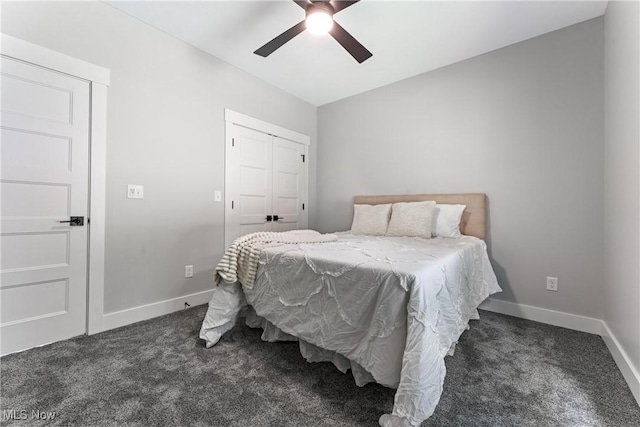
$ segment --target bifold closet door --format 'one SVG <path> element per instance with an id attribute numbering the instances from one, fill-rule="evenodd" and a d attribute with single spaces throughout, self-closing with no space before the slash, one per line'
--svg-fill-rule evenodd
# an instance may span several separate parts
<path id="1" fill-rule="evenodd" d="M 260 231 L 270 231 L 271 226 L 266 219 L 272 209 L 272 178 L 273 174 L 272 155 L 272 136 L 267 134 L 243 127 L 234 125 L 231 146 L 226 155 L 227 170 L 226 179 L 227 208 L 225 218 L 225 247 L 232 243 L 236 238 L 249 233 Z"/>
<path id="2" fill-rule="evenodd" d="M 306 145 L 237 125 L 231 125 L 228 129 L 229 135 L 226 148 L 225 194 L 225 249 L 237 238 L 248 233 L 260 231 L 283 231 L 295 229 L 306 228 L 305 204 L 306 190 Z"/>
<path id="3" fill-rule="evenodd" d="M 273 137 L 273 183 L 272 212 L 279 217 L 273 224 L 272 231 L 286 231 L 295 229 L 306 228 L 306 224 L 303 224 L 303 206 L 305 194 L 305 146 L 279 137 Z"/>

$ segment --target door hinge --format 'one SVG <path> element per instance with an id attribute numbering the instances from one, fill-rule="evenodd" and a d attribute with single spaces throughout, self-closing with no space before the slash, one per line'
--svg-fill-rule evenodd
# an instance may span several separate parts
<path id="1" fill-rule="evenodd" d="M 302 159 L 303 164 L 305 161 L 306 155 L 304 154 L 301 155 Z"/>
<path id="2" fill-rule="evenodd" d="M 302 210 L 305 210 L 305 203 L 303 203 L 302 206 Z"/>
<path id="3" fill-rule="evenodd" d="M 234 209 L 234 201 L 231 201 L 231 209 Z"/>
<path id="4" fill-rule="evenodd" d="M 232 147 L 236 146 L 235 145 L 235 138 L 232 138 Z"/>

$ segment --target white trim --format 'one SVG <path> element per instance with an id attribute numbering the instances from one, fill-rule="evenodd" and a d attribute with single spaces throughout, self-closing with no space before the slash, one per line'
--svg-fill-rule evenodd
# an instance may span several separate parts
<path id="1" fill-rule="evenodd" d="M 251 117 L 234 111 L 229 109 L 225 109 L 225 121 L 273 135 L 306 145 L 310 145 L 310 137 L 306 135 Z"/>
<path id="2" fill-rule="evenodd" d="M 90 168 L 89 259 L 87 313 L 87 331 L 89 335 L 103 331 L 104 299 L 105 243 L 106 179 L 106 150 L 107 86 L 93 82 L 91 86 L 91 143 Z"/>
<path id="3" fill-rule="evenodd" d="M 640 406 L 640 374 L 631 361 L 631 360 L 605 322 L 602 320 L 602 326 L 601 335 L 622 374 L 630 388 L 633 395 Z"/>
<path id="4" fill-rule="evenodd" d="M 309 209 L 310 187 L 309 175 L 310 171 L 309 148 L 308 144 L 305 148 L 305 161 L 306 165 L 304 171 L 304 181 L 305 194 L 303 202 L 305 205 L 303 212 L 303 219 L 304 223 L 303 228 L 309 228 Z"/>
<path id="5" fill-rule="evenodd" d="M 103 322 L 104 330 L 108 330 L 171 313 L 185 309 L 185 302 L 192 306 L 202 305 L 209 302 L 213 294 L 213 290 L 209 290 L 180 297 L 123 310 L 111 313 L 105 314 Z"/>
<path id="6" fill-rule="evenodd" d="M 40 67 L 49 69 L 89 81 L 91 86 L 91 110 L 90 159 L 89 220 L 87 290 L 88 292 L 87 305 L 86 333 L 93 334 L 103 330 L 104 304 L 104 278 L 106 174 L 106 156 L 107 88 L 110 82 L 110 70 L 90 63 L 8 35 L 0 33 L 0 53 L 5 56 Z"/>
<path id="7" fill-rule="evenodd" d="M 104 85 L 109 86 L 110 82 L 110 70 L 102 67 L 32 43 L 10 36 L 6 34 L 0 33 L 0 43 L 2 54 L 31 64 L 67 74 Z"/>
<path id="8" fill-rule="evenodd" d="M 479 308 L 485 310 L 530 320 L 579 331 L 600 335 L 602 330 L 602 320 L 563 312 L 561 312 L 537 307 L 489 298 L 482 303 Z"/>
<path id="9" fill-rule="evenodd" d="M 224 186 L 225 188 L 223 200 L 224 204 L 224 234 L 223 245 L 221 249 L 223 253 L 232 242 L 229 238 L 230 234 L 229 230 L 238 227 L 236 218 L 233 214 L 232 205 L 235 192 L 235 180 L 229 178 L 230 169 L 232 168 L 230 159 L 233 135 L 233 127 L 234 123 L 231 121 L 225 121 L 225 173 Z"/>

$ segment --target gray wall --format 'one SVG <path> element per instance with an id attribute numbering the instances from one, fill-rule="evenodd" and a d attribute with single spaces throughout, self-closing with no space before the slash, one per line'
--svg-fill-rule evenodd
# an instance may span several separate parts
<path id="1" fill-rule="evenodd" d="M 223 253 L 223 204 L 213 202 L 214 190 L 224 190 L 224 108 L 228 108 L 311 136 L 311 199 L 310 224 L 314 225 L 315 151 L 317 108 L 310 105 L 130 17 L 102 2 L 6 2 L 2 1 L 2 32 L 111 69 L 111 84 L 108 95 L 107 193 L 105 313 L 112 312 L 211 289 L 213 268 Z M 144 184 L 145 199 L 141 200 L 126 199 L 126 184 Z M 194 264 L 195 276 L 191 280 L 183 277 L 185 264 Z"/>
<path id="2" fill-rule="evenodd" d="M 636 368 L 640 371 L 640 175 L 640 104 L 639 9 L 638 2 L 625 2 L 611 1 L 608 5 L 605 17 L 605 169 L 604 251 L 604 320 Z"/>
<path id="3" fill-rule="evenodd" d="M 350 228 L 352 196 L 359 194 L 384 194 L 450 192 L 486 192 L 489 200 L 489 242 L 492 262 L 504 292 L 495 298 L 539 307 L 598 318 L 602 318 L 603 173 L 603 18 L 592 20 L 321 107 L 318 111 L 318 190 L 317 227 L 324 232 Z M 559 293 L 546 291 L 546 275 L 559 277 Z"/>

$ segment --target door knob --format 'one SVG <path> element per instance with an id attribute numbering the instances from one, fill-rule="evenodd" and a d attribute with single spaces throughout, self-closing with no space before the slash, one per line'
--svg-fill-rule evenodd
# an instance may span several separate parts
<path id="1" fill-rule="evenodd" d="M 59 221 L 59 223 L 69 223 L 70 226 L 83 226 L 84 224 L 84 217 L 82 216 L 71 216 L 69 221 Z"/>

